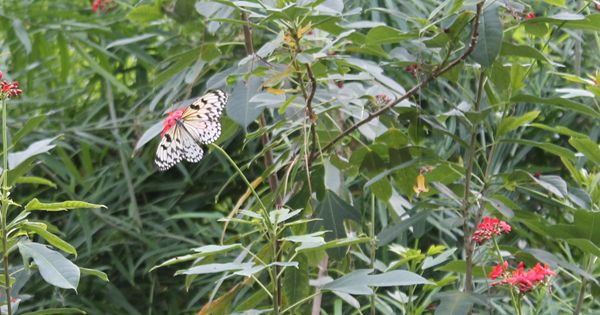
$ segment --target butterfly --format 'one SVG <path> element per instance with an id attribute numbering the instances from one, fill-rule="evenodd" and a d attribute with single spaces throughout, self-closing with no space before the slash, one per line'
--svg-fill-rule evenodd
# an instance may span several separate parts
<path id="1" fill-rule="evenodd" d="M 189 162 L 196 163 L 200 161 L 203 157 L 203 151 L 199 144 L 209 144 L 215 142 L 221 136 L 221 125 L 218 119 L 220 117 L 228 99 L 227 94 L 221 90 L 214 90 L 200 97 L 191 104 L 187 109 L 183 108 L 174 112 L 170 112 L 168 116 L 163 123 L 164 125 L 163 134 L 155 155 L 154 162 L 158 170 L 162 172 L 167 170 L 184 159 Z"/>

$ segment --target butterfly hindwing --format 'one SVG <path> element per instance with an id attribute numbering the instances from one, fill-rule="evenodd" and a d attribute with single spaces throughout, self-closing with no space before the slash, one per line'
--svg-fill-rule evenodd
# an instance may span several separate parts
<path id="1" fill-rule="evenodd" d="M 183 147 L 181 139 L 181 128 L 176 124 L 171 127 L 165 134 L 161 140 L 157 149 L 156 154 L 154 160 L 156 166 L 159 171 L 164 171 L 170 168 L 174 165 L 178 163 L 182 160 Z"/>
<path id="2" fill-rule="evenodd" d="M 216 121 L 187 120 L 183 122 L 186 128 L 194 139 L 202 144 L 209 144 L 214 142 L 220 138 L 221 132 L 221 126 L 220 122 Z"/>

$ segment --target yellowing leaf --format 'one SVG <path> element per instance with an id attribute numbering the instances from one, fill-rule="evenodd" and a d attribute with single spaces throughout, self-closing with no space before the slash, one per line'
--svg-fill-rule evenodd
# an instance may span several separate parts
<path id="1" fill-rule="evenodd" d="M 289 89 L 287 90 L 276 89 L 271 87 L 267 87 L 264 89 L 271 93 L 278 95 L 284 94 L 289 91 L 290 91 Z"/>
<path id="2" fill-rule="evenodd" d="M 311 23 L 310 21 L 308 25 L 304 27 L 299 29 L 298 32 L 298 38 L 301 38 L 303 34 L 304 33 L 308 30 L 310 29 L 312 22 Z"/>

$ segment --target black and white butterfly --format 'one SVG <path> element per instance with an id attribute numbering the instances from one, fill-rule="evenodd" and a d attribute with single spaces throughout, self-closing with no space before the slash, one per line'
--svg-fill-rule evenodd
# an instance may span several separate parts
<path id="1" fill-rule="evenodd" d="M 165 120 L 165 129 L 155 155 L 154 161 L 156 166 L 159 171 L 163 171 L 167 170 L 184 159 L 189 162 L 196 163 L 200 161 L 203 157 L 203 151 L 199 144 L 209 144 L 215 142 L 221 136 L 221 125 L 218 120 L 227 102 L 228 98 L 227 94 L 221 90 L 216 90 L 207 93 L 196 100 L 186 109 L 182 109 L 174 113 L 171 112 L 169 117 Z"/>

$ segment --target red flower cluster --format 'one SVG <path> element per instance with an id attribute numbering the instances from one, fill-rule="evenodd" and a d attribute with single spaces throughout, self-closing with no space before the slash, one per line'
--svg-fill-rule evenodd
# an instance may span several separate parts
<path id="1" fill-rule="evenodd" d="M 529 13 L 526 15 L 526 19 L 528 20 L 532 19 L 536 17 L 533 13 Z"/>
<path id="2" fill-rule="evenodd" d="M 549 286 L 550 283 L 546 276 L 556 276 L 556 274 L 551 270 L 547 264 L 542 267 L 540 263 L 539 263 L 532 269 L 526 272 L 524 270 L 523 262 L 520 262 L 518 270 L 510 272 L 508 270 L 508 262 L 504 262 L 504 267 L 499 263 L 490 274 L 490 279 L 495 280 L 501 277 L 502 281 L 492 283 L 493 286 L 502 285 L 508 285 L 516 289 L 521 296 L 532 291 L 538 285 Z"/>
<path id="3" fill-rule="evenodd" d="M 5 80 L 1 82 L 0 81 L 0 86 L 1 90 L 0 95 L 0 99 L 14 97 L 16 97 L 23 92 L 21 89 L 18 89 L 18 83 L 17 81 L 10 83 Z M 2 77 L 2 73 L 0 70 L 0 80 Z"/>
<path id="4" fill-rule="evenodd" d="M 477 243 L 481 243 L 484 241 L 489 241 L 493 235 L 499 235 L 503 233 L 508 234 L 511 230 L 511 226 L 504 221 L 499 221 L 497 218 L 491 219 L 487 216 L 484 220 L 484 222 L 478 225 L 478 230 L 474 231 L 474 236 L 471 238 Z"/>
<path id="5" fill-rule="evenodd" d="M 379 104 L 386 105 L 390 103 L 391 102 L 391 98 L 388 96 L 384 94 L 379 94 L 375 96 L 376 100 L 377 103 Z"/>
<path id="6" fill-rule="evenodd" d="M 422 69 L 422 63 L 419 65 L 415 63 L 412 66 L 412 68 L 410 65 L 405 68 L 404 70 L 410 72 L 413 78 L 416 78 L 418 72 L 416 71 L 421 71 Z M 420 74 L 423 75 L 423 73 Z"/>
<path id="7" fill-rule="evenodd" d="M 174 112 L 172 111 L 169 112 L 169 116 L 167 117 L 163 123 L 164 127 L 163 129 L 163 133 L 161 135 L 162 138 L 166 132 L 174 125 L 176 124 L 177 120 L 181 118 L 185 110 L 185 108 L 181 108 L 180 110 Z"/>
<path id="8" fill-rule="evenodd" d="M 93 4 L 92 10 L 95 11 L 100 11 L 100 13 L 106 12 L 109 7 L 109 4 L 112 4 L 112 0 L 95 0 Z M 114 6 L 110 6 L 111 9 Z"/>

